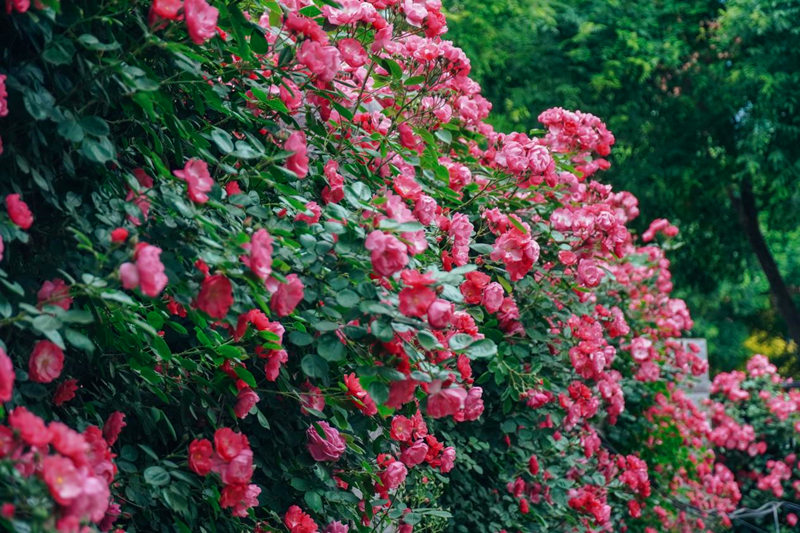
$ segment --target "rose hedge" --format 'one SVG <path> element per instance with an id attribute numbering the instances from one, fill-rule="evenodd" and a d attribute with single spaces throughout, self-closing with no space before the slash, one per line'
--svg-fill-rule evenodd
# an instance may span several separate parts
<path id="1" fill-rule="evenodd" d="M 684 302 L 672 298 L 668 261 L 653 239 L 678 233 L 666 220 L 655 221 L 640 243 L 625 227 L 638 213 L 635 197 L 594 181 L 615 139 L 596 116 L 554 108 L 541 114 L 542 131 L 500 135 L 484 122 L 490 107 L 469 75 L 469 59 L 442 36 L 447 28 L 438 0 L 255 1 L 46 1 L 8 0 L 0 22 L 0 169 L 7 214 L 1 217 L 0 396 L 6 417 L 0 429 L 0 522 L 19 531 L 53 530 L 200 531 L 436 531 L 563 530 L 698 531 L 725 520 L 739 498 L 731 472 L 713 460 L 707 421 L 675 385 L 704 366 L 674 339 L 692 325 Z"/>
<path id="2" fill-rule="evenodd" d="M 756 354 L 747 364 L 746 372 L 738 371 L 717 374 L 712 384 L 712 399 L 709 403 L 709 413 L 713 428 L 710 438 L 716 449 L 718 460 L 723 463 L 734 473 L 742 495 L 742 504 L 753 510 L 768 502 L 781 501 L 784 505 L 778 510 L 781 526 L 787 531 L 795 530 L 800 516 L 800 465 L 797 454 L 800 449 L 800 391 L 793 380 L 781 378 L 765 356 Z M 771 513 L 767 516 L 747 521 L 765 527 L 774 527 L 775 518 Z"/>

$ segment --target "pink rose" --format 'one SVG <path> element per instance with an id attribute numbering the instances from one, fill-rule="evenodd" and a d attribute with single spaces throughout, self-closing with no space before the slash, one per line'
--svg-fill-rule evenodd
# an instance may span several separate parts
<path id="1" fill-rule="evenodd" d="M 242 257 L 243 262 L 248 266 L 255 275 L 263 281 L 267 280 L 271 273 L 273 246 L 273 240 L 269 233 L 264 229 L 258 229 L 252 236 L 249 245 L 249 256 Z"/>
<path id="2" fill-rule="evenodd" d="M 33 215 L 25 202 L 21 198 L 19 194 L 9 194 L 5 200 L 7 210 L 12 222 L 23 230 L 26 230 L 30 228 L 33 222 Z"/>
<path id="3" fill-rule="evenodd" d="M 334 521 L 327 525 L 323 532 L 324 533 L 349 533 L 349 526 L 342 523 L 338 521 Z"/>
<path id="4" fill-rule="evenodd" d="M 219 12 L 216 8 L 212 7 L 204 0 L 185 0 L 184 7 L 184 12 L 188 31 L 192 41 L 196 44 L 202 44 L 216 35 L 216 26 Z"/>
<path id="5" fill-rule="evenodd" d="M 301 46 L 297 54 L 297 60 L 308 68 L 316 77 L 320 82 L 327 83 L 333 80 L 339 71 L 341 60 L 341 56 L 338 49 L 333 46 L 324 45 L 316 41 L 309 40 L 305 40 Z"/>
<path id="6" fill-rule="evenodd" d="M 226 316 L 233 302 L 232 286 L 230 282 L 224 275 L 217 274 L 204 279 L 200 292 L 197 298 L 197 307 L 205 312 L 213 318 L 222 319 Z"/>
<path id="7" fill-rule="evenodd" d="M 292 313 L 304 296 L 304 286 L 299 277 L 295 274 L 286 275 L 286 283 L 279 283 L 276 290 L 273 294 L 270 301 L 270 308 L 279 316 L 287 316 Z"/>
<path id="8" fill-rule="evenodd" d="M 306 177 L 308 173 L 308 166 L 309 160 L 307 154 L 307 146 L 305 134 L 300 131 L 293 131 L 287 139 L 284 145 L 284 150 L 288 151 L 293 153 L 288 158 L 286 164 L 287 169 L 293 172 L 301 179 Z M 305 41 L 307 44 L 309 41 Z"/>
<path id="9" fill-rule="evenodd" d="M 248 509 L 258 505 L 258 496 L 262 490 L 257 485 L 251 484 L 247 485 L 243 484 L 236 484 L 232 485 L 226 485 L 223 489 L 219 499 L 220 507 L 225 508 L 232 508 L 231 515 L 244 518 L 248 516 Z"/>
<path id="10" fill-rule="evenodd" d="M 366 51 L 358 40 L 353 38 L 347 38 L 341 40 L 336 44 L 343 60 L 351 67 L 356 68 L 364 65 L 368 61 L 368 56 Z"/>
<path id="11" fill-rule="evenodd" d="M 247 439 L 244 435 L 234 432 L 231 428 L 224 427 L 217 430 L 214 435 L 214 443 L 217 454 L 227 463 L 237 456 L 241 451 L 249 446 Z"/>
<path id="12" fill-rule="evenodd" d="M 482 388 L 477 386 L 471 388 L 468 392 L 465 400 L 463 410 L 457 413 L 454 417 L 456 421 L 473 421 L 480 417 L 484 409 L 484 404 L 482 398 Z"/>
<path id="13" fill-rule="evenodd" d="M 124 412 L 114 411 L 107 419 L 103 427 L 103 436 L 109 446 L 113 446 L 117 439 L 121 431 L 126 425 Z"/>
<path id="14" fill-rule="evenodd" d="M 183 170 L 177 170 L 172 172 L 176 177 L 187 182 L 188 190 L 188 195 L 193 202 L 202 204 L 207 202 L 209 198 L 206 193 L 211 190 L 214 182 L 209 173 L 207 162 L 194 158 L 186 162 Z M 203 0 L 187 0 L 187 6 L 190 1 L 199 2 L 203 2 Z"/>
<path id="15" fill-rule="evenodd" d="M 44 458 L 42 462 L 42 475 L 43 479 L 55 501 L 62 505 L 70 505 L 83 491 L 83 480 L 84 476 L 79 473 L 70 459 L 60 456 L 52 455 Z"/>
<path id="16" fill-rule="evenodd" d="M 504 298 L 504 288 L 497 282 L 493 282 L 488 285 L 484 291 L 482 299 L 482 303 L 488 312 L 492 313 L 496 313 L 502 306 Z"/>
<path id="17" fill-rule="evenodd" d="M 416 317 L 422 317 L 436 298 L 436 294 L 430 287 L 422 285 L 406 287 L 399 292 L 399 309 L 405 316 Z"/>
<path id="18" fill-rule="evenodd" d="M 407 470 L 404 464 L 400 461 L 392 460 L 379 475 L 382 485 L 385 490 L 389 490 L 397 488 L 405 481 L 407 474 Z"/>
<path id="19" fill-rule="evenodd" d="M 259 398 L 258 394 L 249 387 L 245 387 L 238 392 L 237 401 L 234 407 L 234 412 L 238 418 L 245 418 L 249 413 L 253 406 L 257 404 L 260 398 Z"/>
<path id="20" fill-rule="evenodd" d="M 45 281 L 37 294 L 38 305 L 44 304 L 58 306 L 65 310 L 69 309 L 73 300 L 69 295 L 69 287 L 62 278 L 56 278 L 52 280 Z"/>
<path id="21" fill-rule="evenodd" d="M 538 244 L 531 238 L 529 228 L 527 233 L 520 232 L 516 227 L 512 227 L 498 238 L 495 242 L 490 257 L 494 261 L 503 261 L 512 281 L 519 281 L 530 271 L 533 265 L 538 259 L 540 250 Z"/>
<path id="22" fill-rule="evenodd" d="M 371 251 L 371 262 L 376 273 L 383 276 L 389 277 L 401 270 L 408 264 L 408 256 L 406 246 L 395 237 L 378 230 L 374 230 L 367 237 L 365 243 L 365 248 Z"/>
<path id="23" fill-rule="evenodd" d="M 136 268 L 138 275 L 139 285 L 142 292 L 146 295 L 151 297 L 155 297 L 159 295 L 168 282 L 168 278 L 164 273 L 165 269 L 160 260 L 161 248 L 144 243 L 137 246 L 136 259 Z"/>
<path id="24" fill-rule="evenodd" d="M 598 262 L 592 259 L 583 259 L 579 262 L 577 271 L 579 283 L 587 287 L 594 287 L 598 286 L 604 276 L 604 271 L 598 267 Z"/>
<path id="25" fill-rule="evenodd" d="M 442 473 L 446 473 L 450 471 L 454 467 L 454 463 L 456 455 L 456 450 L 451 446 L 445 448 L 442 452 L 440 470 Z"/>
<path id="26" fill-rule="evenodd" d="M 178 14 L 183 5 L 183 0 L 154 0 L 151 6 L 152 13 L 164 19 L 177 20 L 181 17 Z"/>
<path id="27" fill-rule="evenodd" d="M 451 323 L 454 312 L 454 307 L 453 303 L 438 298 L 433 301 L 427 309 L 428 321 L 431 327 L 435 329 L 443 329 L 449 326 Z"/>
<path id="28" fill-rule="evenodd" d="M 206 439 L 195 439 L 190 443 L 189 450 L 189 465 L 192 470 L 199 475 L 204 476 L 211 472 L 212 466 L 212 461 L 213 449 L 210 441 Z"/>
<path id="29" fill-rule="evenodd" d="M 317 423 L 324 433 L 324 437 L 321 436 L 314 425 L 309 426 L 306 432 L 308 442 L 307 447 L 312 457 L 317 461 L 329 461 L 334 462 L 338 460 L 346 450 L 346 444 L 344 440 L 336 429 L 330 426 L 327 422 L 322 421 Z"/>
<path id="30" fill-rule="evenodd" d="M 245 448 L 230 461 L 221 474 L 222 481 L 227 485 L 234 484 L 244 484 L 249 483 L 253 472 L 253 453 L 249 448 Z"/>
<path id="31" fill-rule="evenodd" d="M 13 391 L 13 386 L 15 378 L 15 374 L 12 361 L 7 355 L 4 350 L 0 347 L 0 402 L 7 402 L 11 399 Z"/>
<path id="32" fill-rule="evenodd" d="M 430 388 L 431 395 L 427 399 L 427 414 L 433 418 L 441 418 L 454 415 L 463 409 L 465 401 L 467 397 L 467 391 L 460 387 L 452 387 L 445 389 L 441 389 L 441 381 L 434 381 Z"/>
<path id="33" fill-rule="evenodd" d="M 429 449 L 428 445 L 421 439 L 420 439 L 406 449 L 401 453 L 400 460 L 408 467 L 416 466 L 424 461 Z"/>
<path id="34" fill-rule="evenodd" d="M 58 378 L 62 371 L 64 362 L 64 354 L 60 347 L 48 340 L 40 340 L 35 346 L 29 358 L 29 376 L 32 381 L 40 383 L 49 383 Z"/>

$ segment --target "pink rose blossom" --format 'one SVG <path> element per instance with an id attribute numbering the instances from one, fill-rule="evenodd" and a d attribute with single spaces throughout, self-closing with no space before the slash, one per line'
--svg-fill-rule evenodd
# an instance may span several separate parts
<path id="1" fill-rule="evenodd" d="M 212 188 L 214 182 L 209 173 L 207 162 L 194 158 L 187 161 L 183 169 L 173 171 L 173 174 L 180 179 L 186 181 L 188 186 L 188 194 L 191 200 L 196 203 L 203 204 L 209 200 L 207 194 Z M 189 1 L 200 2 L 204 0 L 187 0 L 187 5 Z"/>
<path id="2" fill-rule="evenodd" d="M 12 222 L 23 230 L 26 230 L 30 228 L 34 219 L 32 214 L 26 203 L 21 198 L 19 194 L 9 194 L 5 200 L 7 210 Z"/>
<path id="3" fill-rule="evenodd" d="M 69 295 L 69 287 L 62 278 L 57 278 L 43 283 L 37 294 L 38 303 L 40 306 L 44 304 L 58 306 L 65 310 L 69 309 L 73 300 Z"/>
<path id="4" fill-rule="evenodd" d="M 221 274 L 217 274 L 205 278 L 202 284 L 201 289 L 196 301 L 197 307 L 213 318 L 220 319 L 225 318 L 233 302 L 233 296 L 232 285 L 228 278 Z"/>
<path id="5" fill-rule="evenodd" d="M 427 310 L 428 321 L 431 327 L 435 329 L 444 329 L 450 325 L 454 314 L 454 304 L 443 299 L 437 298 L 430 305 Z"/>
<path id="6" fill-rule="evenodd" d="M 15 374 L 12 361 L 1 347 L 0 349 L 0 402 L 7 402 L 11 399 L 13 391 L 13 386 L 15 378 Z"/>
<path id="7" fill-rule="evenodd" d="M 35 346 L 29 358 L 29 376 L 32 381 L 40 383 L 49 383 L 60 376 L 63 368 L 64 360 L 64 354 L 60 347 L 48 340 L 40 340 Z"/>
<path id="8" fill-rule="evenodd" d="M 491 282 L 486 288 L 483 293 L 482 302 L 483 306 L 491 313 L 496 313 L 502 306 L 504 298 L 504 291 L 503 286 L 496 282 Z"/>
<path id="9" fill-rule="evenodd" d="M 263 281 L 267 280 L 271 273 L 273 246 L 273 240 L 270 234 L 263 228 L 254 232 L 249 243 L 249 256 L 242 257 L 242 261 L 248 266 L 255 275 Z"/>
<path id="10" fill-rule="evenodd" d="M 298 304 L 302 301 L 304 294 L 304 286 L 300 278 L 295 274 L 289 274 L 286 278 L 286 283 L 279 283 L 276 290 L 273 294 L 270 301 L 270 308 L 279 316 L 287 316 L 292 313 Z"/>
<path id="11" fill-rule="evenodd" d="M 308 168 L 309 160 L 307 154 L 307 148 L 306 137 L 304 133 L 300 131 L 294 131 L 288 137 L 284 145 L 284 150 L 288 151 L 293 153 L 288 158 L 286 162 L 287 169 L 293 172 L 301 179 L 306 177 L 308 173 Z"/>
<path id="12" fill-rule="evenodd" d="M 212 7 L 204 0 L 185 0 L 184 5 L 184 12 L 188 31 L 192 41 L 196 44 L 202 44 L 216 35 L 216 26 L 219 13 L 218 9 Z"/>
<path id="13" fill-rule="evenodd" d="M 306 432 L 308 441 L 307 446 L 312 457 L 317 461 L 329 461 L 334 462 L 338 460 L 346 450 L 346 443 L 338 431 L 326 422 L 322 421 L 317 423 L 322 430 L 325 436 L 322 437 L 314 425 L 309 426 Z"/>
<path id="14" fill-rule="evenodd" d="M 371 251 L 371 259 L 373 268 L 377 274 L 384 276 L 389 277 L 401 270 L 408 264 L 408 255 L 406 246 L 395 237 L 378 230 L 374 230 L 367 237 L 365 243 L 365 248 Z"/>

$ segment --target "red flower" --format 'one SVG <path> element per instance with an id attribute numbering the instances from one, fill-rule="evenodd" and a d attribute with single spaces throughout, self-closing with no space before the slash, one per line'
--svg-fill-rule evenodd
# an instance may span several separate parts
<path id="1" fill-rule="evenodd" d="M 179 12 L 183 4 L 183 0 L 154 0 L 151 8 L 153 13 L 165 19 L 176 20 L 180 20 Z"/>
<path id="2" fill-rule="evenodd" d="M 250 251 L 249 256 L 243 256 L 241 259 L 251 270 L 255 275 L 263 281 L 267 280 L 271 273 L 273 246 L 273 240 L 269 233 L 264 229 L 259 229 L 252 235 L 250 243 L 246 245 Z"/>
<path id="3" fill-rule="evenodd" d="M 377 407 L 374 401 L 362 387 L 358 378 L 355 373 L 344 375 L 344 382 L 352 399 L 354 404 L 365 414 L 368 416 L 372 416 L 377 414 Z"/>
<path id="4" fill-rule="evenodd" d="M 211 442 L 206 439 L 194 439 L 189 446 L 189 465 L 192 470 L 199 475 L 204 476 L 208 474 L 212 468 L 212 461 L 213 451 Z"/>
<path id="5" fill-rule="evenodd" d="M 12 361 L 7 355 L 4 350 L 0 347 L 0 402 L 7 402 L 11 399 L 13 391 L 13 386 L 15 378 L 15 374 Z"/>
<path id="6" fill-rule="evenodd" d="M 399 294 L 399 308 L 400 312 L 407 316 L 416 317 L 422 317 L 436 298 L 436 293 L 430 287 L 424 286 L 418 287 L 405 287 Z"/>
<path id="7" fill-rule="evenodd" d="M 514 226 L 498 238 L 494 243 L 490 258 L 495 261 L 503 261 L 512 281 L 519 281 L 530 271 L 534 263 L 538 260 L 540 249 L 538 243 L 531 238 L 529 227 L 525 234 Z"/>
<path id="8" fill-rule="evenodd" d="M 49 383 L 58 378 L 62 371 L 64 362 L 64 352 L 55 344 L 46 340 L 40 340 L 35 346 L 29 358 L 29 376 L 32 381 L 40 383 Z"/>
<path id="9" fill-rule="evenodd" d="M 69 379 L 59 384 L 53 396 L 53 402 L 55 406 L 59 406 L 73 399 L 78 388 L 77 379 Z"/>
<path id="10" fill-rule="evenodd" d="M 484 289 L 489 285 L 491 278 L 487 275 L 481 272 L 475 271 L 470 271 L 465 276 L 465 281 L 460 285 L 460 290 L 465 299 L 465 302 L 469 304 L 477 304 L 481 303 Z"/>
<path id="11" fill-rule="evenodd" d="M 25 231 L 30 228 L 34 220 L 31 212 L 26 203 L 22 201 L 19 194 L 10 194 L 6 197 L 5 201 L 8 213 L 13 223 Z"/>
<path id="12" fill-rule="evenodd" d="M 124 288 L 129 289 L 140 287 L 143 294 L 152 297 L 158 296 L 168 282 L 164 266 L 160 260 L 161 249 L 146 243 L 138 243 L 135 254 L 136 264 L 125 262 L 120 267 L 120 277 Z"/>
<path id="13" fill-rule="evenodd" d="M 111 231 L 110 236 L 112 242 L 116 243 L 120 243 L 125 241 L 128 237 L 129 233 L 127 229 L 119 227 Z"/>
<path id="14" fill-rule="evenodd" d="M 73 300 L 69 295 L 69 287 L 60 277 L 44 282 L 37 294 L 38 304 L 40 306 L 44 304 L 58 306 L 65 310 L 69 309 Z"/>
<path id="15" fill-rule="evenodd" d="M 303 299 L 304 293 L 304 286 L 299 277 L 295 274 L 291 274 L 286 277 L 287 282 L 278 284 L 277 289 L 272 296 L 270 302 L 270 308 L 279 316 L 286 316 L 292 313 L 298 304 Z"/>
<path id="16" fill-rule="evenodd" d="M 421 439 L 420 439 L 406 449 L 401 453 L 400 460 L 408 467 L 416 466 L 424 461 L 429 449 L 427 444 Z"/>
<path id="17" fill-rule="evenodd" d="M 240 453 L 245 447 L 249 447 L 247 439 L 244 435 L 234 432 L 231 428 L 224 427 L 219 429 L 215 432 L 214 439 L 215 448 L 218 455 L 225 461 L 230 461 Z"/>
<path id="18" fill-rule="evenodd" d="M 186 181 L 188 186 L 188 195 L 193 202 L 202 204 L 208 202 L 208 197 L 206 193 L 211 190 L 214 182 L 209 173 L 207 163 L 199 159 L 191 159 L 185 163 L 184 170 L 179 170 L 173 171 L 173 174 L 180 179 Z M 203 0 L 192 0 L 195 2 L 200 2 L 204 3 Z M 188 22 L 188 11 L 187 13 L 187 24 Z M 189 1 L 186 2 L 188 7 Z"/>
<path id="19" fill-rule="evenodd" d="M 233 507 L 232 514 L 239 517 L 245 517 L 248 515 L 247 510 L 258 505 L 258 496 L 262 490 L 257 485 L 251 484 L 247 485 L 241 484 L 236 485 L 229 485 L 225 486 L 220 496 L 219 504 L 223 508 Z"/>
<path id="20" fill-rule="evenodd" d="M 390 435 L 392 439 L 402 442 L 408 442 L 411 438 L 413 427 L 412 421 L 403 415 L 397 415 L 392 418 Z"/>
<path id="21" fill-rule="evenodd" d="M 290 533 L 316 533 L 318 530 L 318 526 L 309 515 L 305 513 L 297 506 L 293 504 L 288 510 L 284 517 L 284 524 L 290 531 Z"/>
<path id="22" fill-rule="evenodd" d="M 221 473 L 221 478 L 224 484 L 229 485 L 242 485 L 248 483 L 252 477 L 253 469 L 253 453 L 249 448 L 245 448 L 230 461 Z"/>
<path id="23" fill-rule="evenodd" d="M 237 402 L 234 407 L 234 412 L 238 418 L 245 418 L 249 413 L 253 406 L 257 404 L 260 398 L 259 398 L 258 394 L 249 387 L 245 387 L 239 391 L 237 398 Z"/>
<path id="24" fill-rule="evenodd" d="M 103 427 L 103 436 L 109 446 L 112 446 L 116 441 L 122 429 L 127 425 L 125 421 L 125 415 L 119 411 L 114 411 L 107 419 Z"/>
<path id="25" fill-rule="evenodd" d="M 212 7 L 204 0 L 185 0 L 184 10 L 187 28 L 192 41 L 196 44 L 202 44 L 213 37 L 216 33 L 216 26 L 219 12 L 216 8 Z"/>
<path id="26" fill-rule="evenodd" d="M 308 441 L 307 447 L 311 455 L 315 461 L 329 461 L 333 462 L 337 461 L 346 450 L 346 443 L 337 430 L 331 426 L 326 422 L 316 422 L 326 436 L 322 437 L 314 425 L 309 426 L 306 432 Z"/>
<path id="27" fill-rule="evenodd" d="M 8 416 L 8 422 L 11 427 L 18 431 L 23 441 L 32 446 L 44 446 L 50 442 L 51 436 L 42 419 L 30 412 L 24 407 L 20 406 L 12 410 Z"/>
<path id="28" fill-rule="evenodd" d="M 53 498 L 60 504 L 66 506 L 70 505 L 83 491 L 83 485 L 84 477 L 75 467 L 72 461 L 66 457 L 58 456 L 46 456 L 42 462 L 42 476 Z"/>
<path id="29" fill-rule="evenodd" d="M 437 298 L 430 305 L 427 310 L 428 320 L 431 327 L 435 329 L 443 329 L 450 325 L 454 314 L 454 307 L 453 303 Z"/>
<path id="30" fill-rule="evenodd" d="M 406 246 L 394 236 L 385 233 L 379 230 L 374 230 L 367 237 L 365 243 L 365 248 L 371 251 L 371 260 L 374 271 L 380 275 L 388 277 L 401 270 L 409 263 L 408 254 Z"/>
<path id="31" fill-rule="evenodd" d="M 463 409 L 465 401 L 467 397 L 467 391 L 460 387 L 452 387 L 445 389 L 441 389 L 441 382 L 435 381 L 430 388 L 431 395 L 427 399 L 427 414 L 433 418 L 439 418 L 454 415 Z"/>
<path id="32" fill-rule="evenodd" d="M 210 316 L 217 319 L 223 319 L 227 314 L 229 309 L 233 303 L 233 299 L 232 286 L 230 282 L 224 275 L 217 274 L 204 279 L 200 292 L 197 299 L 197 307 L 205 312 Z"/>
<path id="33" fill-rule="evenodd" d="M 296 131 L 290 134 L 284 145 L 284 149 L 293 153 L 288 158 L 286 164 L 287 169 L 293 172 L 300 178 L 305 178 L 308 173 L 308 163 L 306 138 L 304 132 Z"/>

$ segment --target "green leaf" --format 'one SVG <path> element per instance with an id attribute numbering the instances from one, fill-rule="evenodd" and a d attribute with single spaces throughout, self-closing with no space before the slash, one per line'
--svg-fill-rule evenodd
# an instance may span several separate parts
<path id="1" fill-rule="evenodd" d="M 305 375 L 315 378 L 323 378 L 328 376 L 329 370 L 328 363 L 318 355 L 314 354 L 308 354 L 301 360 L 301 368 Z"/>
<path id="2" fill-rule="evenodd" d="M 88 159 L 97 163 L 103 164 L 114 159 L 115 157 L 115 150 L 113 145 L 109 139 L 105 137 L 99 139 L 85 138 L 82 143 L 81 148 L 81 153 Z"/>
<path id="3" fill-rule="evenodd" d="M 71 63 L 76 49 L 70 40 L 61 36 L 58 36 L 48 43 L 42 55 L 43 59 L 49 63 L 56 65 L 65 65 Z"/>
<path id="4" fill-rule="evenodd" d="M 373 381 L 368 385 L 367 390 L 370 396 L 376 403 L 380 404 L 384 404 L 388 400 L 389 394 L 389 387 L 385 383 L 378 381 Z"/>
<path id="5" fill-rule="evenodd" d="M 351 290 L 347 289 L 337 293 L 335 298 L 338 304 L 346 308 L 350 308 L 354 307 L 358 304 L 361 299 L 358 294 Z"/>
<path id="6" fill-rule="evenodd" d="M 304 494 L 304 500 L 308 507 L 313 511 L 318 513 L 322 511 L 322 500 L 319 492 L 313 491 L 309 491 Z"/>
<path id="7" fill-rule="evenodd" d="M 257 29 L 253 29 L 250 35 L 250 46 L 253 52 L 257 54 L 266 54 L 269 50 L 269 45 L 263 33 Z"/>
<path id="8" fill-rule="evenodd" d="M 459 333 L 450 338 L 449 343 L 450 348 L 456 351 L 462 351 L 472 344 L 475 340 L 471 335 L 463 333 Z"/>
<path id="9" fill-rule="evenodd" d="M 86 352 L 91 353 L 94 351 L 95 347 L 93 342 L 85 335 L 71 328 L 67 328 L 64 332 L 64 335 L 67 341 L 73 346 Z"/>
<path id="10" fill-rule="evenodd" d="M 227 154 L 233 151 L 234 147 L 233 141 L 231 135 L 227 132 L 223 130 L 218 128 L 214 128 L 210 134 L 212 140 L 223 153 Z"/>
<path id="11" fill-rule="evenodd" d="M 170 477 L 167 471 L 163 468 L 159 466 L 150 466 L 144 470 L 143 477 L 146 483 L 155 486 L 165 486 L 170 483 Z"/>
<path id="12" fill-rule="evenodd" d="M 32 323 L 32 326 L 39 331 L 43 333 L 46 332 L 56 330 L 61 327 L 62 324 L 60 320 L 53 316 L 44 314 L 35 318 Z"/>
<path id="13" fill-rule="evenodd" d="M 81 119 L 80 122 L 81 127 L 88 133 L 98 137 L 105 137 L 109 135 L 110 129 L 107 122 L 103 118 L 96 116 L 86 116 Z"/>
<path id="14" fill-rule="evenodd" d="M 246 383 L 252 388 L 256 388 L 257 385 L 256 380 L 252 373 L 243 366 L 236 366 L 235 371 L 238 377 Z"/>
<path id="15" fill-rule="evenodd" d="M 491 339 L 485 338 L 474 342 L 467 347 L 465 354 L 471 359 L 478 359 L 491 357 L 497 354 L 497 346 Z"/>
<path id="16" fill-rule="evenodd" d="M 325 335 L 319 338 L 317 346 L 317 351 L 319 355 L 327 361 L 332 362 L 336 362 L 344 359 L 345 351 L 345 347 L 336 335 Z"/>
<path id="17" fill-rule="evenodd" d="M 57 133 L 66 139 L 73 142 L 78 142 L 82 141 L 84 137 L 84 133 L 83 129 L 77 121 L 69 119 L 59 122 L 57 129 Z"/>

